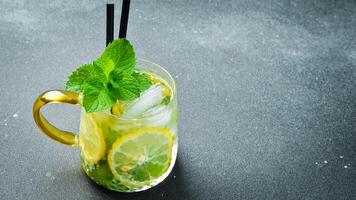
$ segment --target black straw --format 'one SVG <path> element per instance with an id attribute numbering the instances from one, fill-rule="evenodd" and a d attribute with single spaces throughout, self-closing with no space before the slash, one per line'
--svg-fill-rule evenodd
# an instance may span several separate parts
<path id="1" fill-rule="evenodd" d="M 128 18 L 129 14 L 130 2 L 130 0 L 123 0 L 122 8 L 121 17 L 120 25 L 119 38 L 125 38 L 127 33 Z"/>
<path id="2" fill-rule="evenodd" d="M 107 4 L 107 13 L 106 36 L 106 46 L 113 41 L 114 37 L 114 4 Z"/>

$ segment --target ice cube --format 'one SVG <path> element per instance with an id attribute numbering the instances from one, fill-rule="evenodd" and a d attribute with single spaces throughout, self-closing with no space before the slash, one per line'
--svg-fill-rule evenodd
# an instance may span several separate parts
<path id="1" fill-rule="evenodd" d="M 152 86 L 141 94 L 139 98 L 128 105 L 124 110 L 121 116 L 123 118 L 124 118 L 128 119 L 137 117 L 149 109 L 157 105 L 161 102 L 164 97 L 163 92 L 165 89 L 163 85 L 159 84 L 158 85 L 154 85 Z"/>
<path id="2" fill-rule="evenodd" d="M 154 126 L 161 127 L 166 126 L 171 119 L 172 115 L 172 110 L 169 106 L 163 105 L 158 105 L 150 109 L 146 112 L 144 113 L 143 117 L 145 117 L 146 124 L 147 122 L 149 126 Z"/>
<path id="3" fill-rule="evenodd" d="M 163 111 L 164 111 L 164 108 L 165 110 L 167 106 L 159 104 L 157 105 L 153 107 L 152 107 L 144 112 L 141 116 L 144 117 L 148 117 L 159 113 Z"/>

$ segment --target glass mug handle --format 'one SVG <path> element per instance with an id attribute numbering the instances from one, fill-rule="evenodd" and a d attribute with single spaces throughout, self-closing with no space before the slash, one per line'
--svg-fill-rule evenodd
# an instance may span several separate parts
<path id="1" fill-rule="evenodd" d="M 47 91 L 43 93 L 38 97 L 34 103 L 33 108 L 33 116 L 36 123 L 39 128 L 48 136 L 54 140 L 60 143 L 72 146 L 77 146 L 78 142 L 77 141 L 77 135 L 71 132 L 61 130 L 57 128 L 47 121 L 40 111 L 41 107 L 47 104 L 56 103 L 61 103 L 72 104 L 76 105 L 80 104 L 81 99 L 79 94 L 75 92 L 66 91 L 58 90 L 50 90 L 52 91 Z"/>

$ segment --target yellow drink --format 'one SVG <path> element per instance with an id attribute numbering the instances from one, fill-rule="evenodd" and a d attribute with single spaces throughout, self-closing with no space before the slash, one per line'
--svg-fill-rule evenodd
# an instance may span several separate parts
<path id="1" fill-rule="evenodd" d="M 91 113 L 87 113 L 83 108 L 81 115 L 79 143 L 81 147 L 81 163 L 84 170 L 90 178 L 98 184 L 109 189 L 122 192 L 131 192 L 144 190 L 154 186 L 165 179 L 173 168 L 176 159 L 178 143 L 177 128 L 177 101 L 171 84 L 167 81 L 155 74 L 146 72 L 151 78 L 153 85 L 142 94 L 140 98 L 131 102 L 122 102 L 118 104 L 110 110 Z"/>

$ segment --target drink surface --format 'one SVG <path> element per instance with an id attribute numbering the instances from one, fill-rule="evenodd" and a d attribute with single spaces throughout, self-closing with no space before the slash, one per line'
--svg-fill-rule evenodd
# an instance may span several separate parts
<path id="1" fill-rule="evenodd" d="M 178 143 L 177 126 L 177 102 L 171 86 L 164 79 L 153 73 L 148 72 L 144 72 L 151 80 L 152 86 L 142 93 L 139 98 L 132 101 L 122 102 L 117 103 L 111 110 L 91 113 L 87 113 L 83 108 L 81 115 L 79 142 L 81 147 L 81 163 L 84 170 L 90 178 L 98 184 L 109 189 L 122 192 L 132 192 L 144 190 L 153 187 L 166 178 L 172 169 L 176 159 Z"/>

